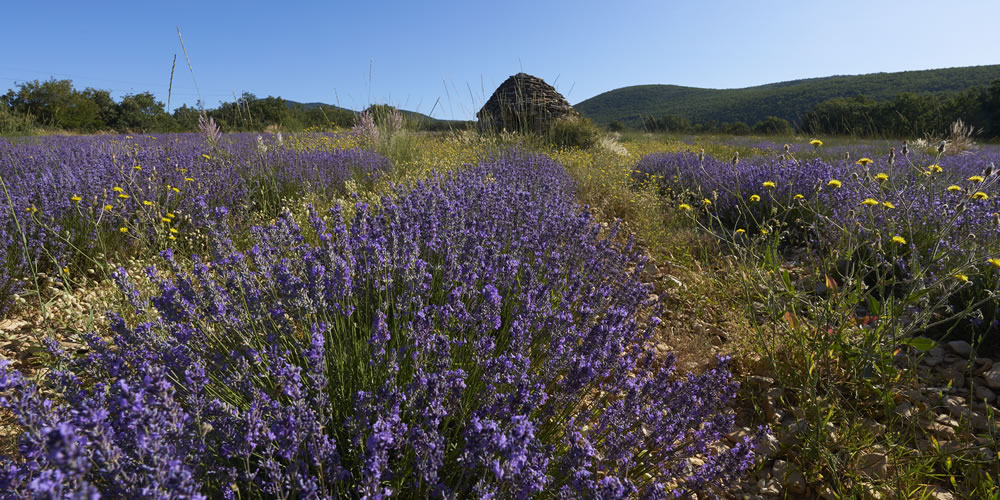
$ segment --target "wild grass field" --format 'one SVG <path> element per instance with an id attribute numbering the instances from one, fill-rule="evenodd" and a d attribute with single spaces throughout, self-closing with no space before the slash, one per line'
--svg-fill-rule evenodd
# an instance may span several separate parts
<path id="1" fill-rule="evenodd" d="M 606 133 L 581 142 L 571 126 L 558 137 L 411 132 L 395 120 L 367 120 L 348 132 L 225 135 L 210 127 L 197 134 L 0 138 L 0 173 L 4 196 L 0 219 L 0 353 L 1 489 L 12 497 L 409 498 L 712 498 L 998 498 L 1000 470 L 996 390 L 1000 390 L 1000 194 L 997 190 L 999 149 L 956 139 L 945 142 L 860 141 L 818 137 L 775 139 Z"/>

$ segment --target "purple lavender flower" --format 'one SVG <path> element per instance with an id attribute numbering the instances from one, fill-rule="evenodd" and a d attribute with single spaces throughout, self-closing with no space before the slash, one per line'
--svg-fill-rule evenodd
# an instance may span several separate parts
<path id="1" fill-rule="evenodd" d="M 196 204 L 210 238 L 210 256 L 185 258 L 168 251 L 146 272 L 158 291 L 148 298 L 134 293 L 125 274 L 117 278 L 135 312 L 146 306 L 147 314 L 110 315 L 114 343 L 89 335 L 91 354 L 41 382 L 60 398 L 45 402 L 38 387 L 6 368 L 0 368 L 0 404 L 14 412 L 24 430 L 20 456 L 0 460 L 0 483 L 22 496 L 32 494 L 33 483 L 57 492 L 99 492 L 106 496 L 271 497 L 493 496 L 522 498 L 550 492 L 569 497 L 664 496 L 666 483 L 700 488 L 738 475 L 752 465 L 751 445 L 704 463 L 725 465 L 692 471 L 680 466 L 696 454 L 712 457 L 711 447 L 733 424 L 726 407 L 737 387 L 723 363 L 705 374 L 676 377 L 671 358 L 661 360 L 649 343 L 657 320 L 640 329 L 637 321 L 649 293 L 639 279 L 644 260 L 632 246 L 607 235 L 574 200 L 574 185 L 562 167 L 546 157 L 507 151 L 460 172 L 431 179 L 383 199 L 378 209 L 360 204 L 350 222 L 337 209 L 302 229 L 289 214 L 249 231 L 249 240 L 233 237 L 230 217 L 204 198 Z M 130 325 L 126 317 L 147 318 Z"/>

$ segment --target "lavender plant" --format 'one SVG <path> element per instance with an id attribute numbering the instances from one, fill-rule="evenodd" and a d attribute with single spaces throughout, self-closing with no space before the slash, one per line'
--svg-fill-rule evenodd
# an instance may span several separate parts
<path id="1" fill-rule="evenodd" d="M 54 495 L 265 497 L 634 497 L 664 498 L 711 491 L 750 468 L 753 456 L 751 440 L 719 452 L 712 446 L 731 428 L 733 416 L 724 409 L 738 387 L 721 359 L 718 367 L 703 374 L 677 375 L 672 356 L 660 357 L 648 342 L 658 320 L 639 321 L 649 293 L 638 278 L 645 262 L 631 246 L 606 233 L 573 200 L 573 184 L 561 166 L 547 158 L 509 152 L 467 170 L 435 178 L 382 200 L 379 212 L 361 203 L 349 222 L 337 207 L 325 216 L 312 212 L 309 228 L 299 227 L 287 212 L 270 225 L 253 229 L 253 243 L 243 250 L 231 240 L 231 212 L 202 203 L 199 214 L 213 235 L 211 255 L 186 259 L 168 250 L 146 272 L 159 290 L 150 297 L 138 291 L 123 271 L 114 276 L 131 304 L 131 323 L 112 313 L 113 342 L 90 336 L 91 356 L 68 361 L 44 381 L 45 392 L 9 368 L 0 369 L 0 404 L 14 412 L 23 428 L 18 457 L 6 457 L 0 467 L 0 488 L 19 496 Z"/>
<path id="2" fill-rule="evenodd" d="M 58 271 L 103 251 L 108 256 L 138 248 L 166 248 L 199 224 L 193 217 L 202 201 L 211 206 L 224 206 L 243 215 L 259 212 L 277 216 L 282 198 L 294 199 L 307 192 L 325 196 L 344 193 L 344 184 L 349 180 L 370 184 L 392 168 L 391 162 L 378 154 L 360 150 L 296 150 L 275 145 L 261 150 L 254 135 L 231 135 L 208 150 L 199 134 L 182 134 L 170 136 L 106 137 L 53 137 L 18 143 L 0 141 L 0 177 L 7 189 L 0 215 L 0 284 L 0 311 L 10 303 L 11 295 L 24 288 L 23 280 L 35 270 Z"/>
<path id="3" fill-rule="evenodd" d="M 725 160 L 691 154 L 649 155 L 636 166 L 635 181 L 657 183 L 698 226 L 721 242 L 735 258 L 733 286 L 739 291 L 753 335 L 751 347 L 761 355 L 782 396 L 768 400 L 772 412 L 766 418 L 780 419 L 780 408 L 790 410 L 791 455 L 807 477 L 820 478 L 842 496 L 867 496 L 862 483 L 902 488 L 898 485 L 925 481 L 927 463 L 968 471 L 966 484 L 950 483 L 956 491 L 984 497 L 996 496 L 993 466 L 966 456 L 946 455 L 923 464 L 913 460 L 896 436 L 911 437 L 915 431 L 900 405 L 920 372 L 906 355 L 934 349 L 938 338 L 971 340 L 979 356 L 997 349 L 997 292 L 1000 288 L 1000 232 L 995 153 L 947 156 L 944 144 L 933 155 L 911 151 L 905 143 L 898 152 L 849 160 L 805 159 L 788 147 L 782 154 Z M 882 483 L 860 472 L 866 465 L 856 463 L 859 450 L 869 447 L 876 442 L 898 469 Z M 999 436 L 993 423 L 983 416 L 967 422 L 992 447 Z M 878 422 L 882 430 L 874 432 L 858 422 Z"/>
<path id="4" fill-rule="evenodd" d="M 895 295 L 920 298 L 919 305 L 903 299 L 895 307 L 920 307 L 921 314 L 908 314 L 909 324 L 894 339 L 944 323 L 927 320 L 946 309 L 982 315 L 981 306 L 988 305 L 987 316 L 994 317 L 997 305 L 988 292 L 979 293 L 977 299 L 963 304 L 949 303 L 957 280 L 964 285 L 972 275 L 991 281 L 1000 248 L 998 217 L 1000 198 L 992 195 L 997 179 L 994 155 L 942 157 L 913 153 L 897 159 L 893 149 L 889 156 L 830 162 L 818 159 L 801 162 L 788 152 L 784 158 L 758 157 L 738 164 L 684 153 L 646 156 L 635 168 L 640 179 L 656 178 L 667 192 L 695 199 L 684 207 L 700 206 L 713 231 L 734 243 L 750 233 L 784 246 L 797 245 L 837 256 L 825 267 L 829 273 L 857 279 L 879 292 L 876 282 L 892 280 L 890 287 Z"/>

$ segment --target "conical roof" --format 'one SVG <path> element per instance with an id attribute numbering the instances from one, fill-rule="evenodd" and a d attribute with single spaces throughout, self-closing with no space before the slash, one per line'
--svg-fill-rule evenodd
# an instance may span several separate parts
<path id="1" fill-rule="evenodd" d="M 577 114 L 565 98 L 553 87 L 540 78 L 522 72 L 511 76 L 499 86 L 477 114 L 481 128 L 489 128 L 497 130 L 505 129 L 511 131 L 542 131 L 554 120 L 567 116 L 573 116 Z"/>

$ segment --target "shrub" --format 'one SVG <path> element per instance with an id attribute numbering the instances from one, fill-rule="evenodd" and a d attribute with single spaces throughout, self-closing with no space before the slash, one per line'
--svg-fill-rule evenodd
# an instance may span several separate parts
<path id="1" fill-rule="evenodd" d="M 763 135 L 777 135 L 790 136 L 794 134 L 794 129 L 788 121 L 782 118 L 773 116 L 769 116 L 758 122 L 752 128 L 753 133 Z"/>
<path id="2" fill-rule="evenodd" d="M 547 135 L 549 142 L 557 146 L 564 147 L 569 147 L 588 148 L 594 145 L 601 136 L 601 131 L 589 118 L 578 117 L 573 117 L 561 118 L 550 124 Z"/>
<path id="3" fill-rule="evenodd" d="M 0 136 L 24 136 L 29 135 L 35 130 L 35 123 L 30 116 L 20 114 L 10 111 L 8 107 L 0 103 Z"/>

